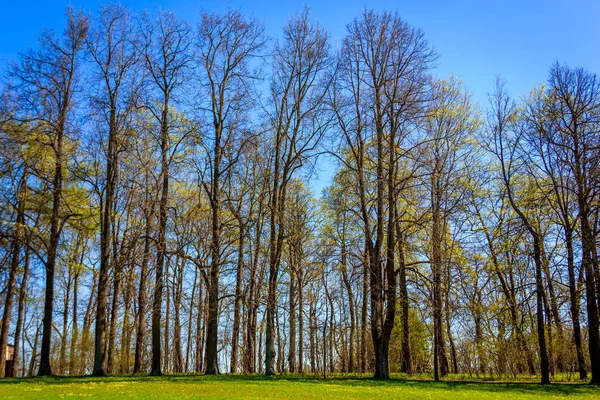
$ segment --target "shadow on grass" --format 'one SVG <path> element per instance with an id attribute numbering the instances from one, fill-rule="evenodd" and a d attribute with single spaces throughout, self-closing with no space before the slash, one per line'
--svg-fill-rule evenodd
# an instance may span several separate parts
<path id="1" fill-rule="evenodd" d="M 325 379 L 311 375 L 280 375 L 267 377 L 259 374 L 248 375 L 236 374 L 227 374 L 215 376 L 181 374 L 183 375 L 166 375 L 159 377 L 151 377 L 147 375 L 119 375 L 96 377 L 86 375 L 12 378 L 0 379 L 0 385 L 21 384 L 54 385 L 83 383 L 90 384 L 137 382 L 143 383 L 158 382 L 164 383 L 169 382 L 183 384 L 212 384 L 220 382 L 224 383 L 229 382 L 237 384 L 262 384 L 270 382 L 279 382 L 293 384 L 320 385 L 334 385 L 358 387 L 405 387 L 413 389 L 448 391 L 485 391 L 493 393 L 513 393 L 563 396 L 587 394 L 600 394 L 600 387 L 582 383 L 556 383 L 549 385 L 543 385 L 532 382 L 490 382 L 451 380 L 436 382 L 420 379 L 399 379 L 381 380 L 363 377 L 339 376 Z"/>

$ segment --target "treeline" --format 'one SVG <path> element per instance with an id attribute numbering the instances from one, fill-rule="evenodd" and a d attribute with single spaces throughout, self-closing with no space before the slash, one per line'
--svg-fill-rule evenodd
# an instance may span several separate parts
<path id="1" fill-rule="evenodd" d="M 60 374 L 173 373 L 368 373 L 388 379 L 391 372 L 431 373 L 436 380 L 453 372 L 496 377 L 539 374 L 544 384 L 556 373 L 571 373 L 600 384 L 599 300 L 600 296 L 600 80 L 590 72 L 557 64 L 551 67 L 548 80 L 515 102 L 499 80 L 486 105 L 478 106 L 459 79 L 435 77 L 437 55 L 420 30 L 410 26 L 397 13 L 365 11 L 348 25 L 346 36 L 338 47 L 305 10 L 289 20 L 278 40 L 267 39 L 262 23 L 235 10 L 220 14 L 202 13 L 194 26 L 168 12 L 135 14 L 115 3 L 90 16 L 69 8 L 64 33 L 43 32 L 36 47 L 22 53 L 9 67 L 1 89 L 0 312 L 0 376 L 4 376 L 8 344 L 14 352 L 13 376 Z M 317 200 L 308 188 L 319 159 L 337 168 L 331 184 Z"/>

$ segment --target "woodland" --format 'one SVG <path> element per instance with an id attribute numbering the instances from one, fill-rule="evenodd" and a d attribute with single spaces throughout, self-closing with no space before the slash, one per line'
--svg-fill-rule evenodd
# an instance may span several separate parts
<path id="1" fill-rule="evenodd" d="M 303 9 L 291 17 L 277 38 L 268 38 L 261 20 L 236 10 L 202 13 L 193 24 L 171 12 L 135 13 L 120 4 L 109 4 L 90 14 L 68 7 L 63 32 L 42 31 L 35 46 L 22 52 L 8 67 L 0 86 L 0 376 L 175 374 L 353 375 L 387 379 L 395 375 L 505 380 L 527 376 L 546 384 L 559 379 L 600 384 L 600 80 L 594 72 L 559 62 L 549 66 L 542 83 L 519 97 L 512 96 L 499 76 L 485 104 L 476 103 L 470 90 L 455 76 L 437 76 L 439 57 L 423 31 L 403 20 L 398 13 L 365 10 L 347 25 L 346 35 L 338 42 Z M 319 194 L 311 189 L 326 168 L 333 178 Z"/>

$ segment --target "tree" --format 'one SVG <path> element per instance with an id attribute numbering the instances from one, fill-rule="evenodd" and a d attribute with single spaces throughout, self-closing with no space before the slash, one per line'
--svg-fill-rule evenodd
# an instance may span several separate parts
<path id="1" fill-rule="evenodd" d="M 51 375 L 50 352 L 52 329 L 52 318 L 54 298 L 54 279 L 58 249 L 62 227 L 69 215 L 64 215 L 62 208 L 62 192 L 65 163 L 65 143 L 73 128 L 72 111 L 74 107 L 74 97 L 78 87 L 80 55 L 88 29 L 88 18 L 69 7 L 67 11 L 68 22 L 62 37 L 58 37 L 48 30 L 39 39 L 40 48 L 23 54 L 19 64 L 14 66 L 10 73 L 15 81 L 21 102 L 26 107 L 17 118 L 22 121 L 34 124 L 45 136 L 44 143 L 52 148 L 54 159 L 54 169 L 51 186 L 52 196 L 52 208 L 45 263 L 46 280 L 40 361 L 38 376 Z"/>
<path id="2" fill-rule="evenodd" d="M 101 223 L 100 263 L 96 320 L 95 347 L 93 375 L 105 375 L 104 360 L 106 352 L 106 303 L 108 274 L 110 269 L 110 246 L 111 230 L 114 224 L 115 202 L 115 189 L 117 182 L 119 155 L 123 147 L 123 132 L 135 100 L 136 81 L 131 81 L 131 75 L 136 72 L 137 54 L 134 49 L 131 19 L 126 9 L 119 5 L 104 6 L 98 19 L 87 39 L 88 51 L 97 69 L 94 75 L 101 83 L 98 95 L 92 100 L 101 115 L 105 115 L 105 119 L 102 123 L 108 131 L 106 149 L 106 173 Z"/>
<path id="3" fill-rule="evenodd" d="M 556 155 L 559 163 L 567 167 L 569 176 L 568 189 L 576 197 L 581 243 L 581 267 L 585 274 L 585 284 L 589 338 L 589 349 L 592 371 L 591 384 L 600 384 L 600 326 L 598 310 L 598 281 L 597 276 L 598 260 L 595 256 L 595 236 L 592 218 L 600 191 L 597 183 L 600 169 L 600 147 L 599 143 L 600 109 L 600 80 L 594 75 L 581 68 L 571 69 L 557 63 L 551 68 L 546 97 L 547 105 L 542 109 L 544 121 L 548 121 L 542 132 L 542 138 Z"/>
<path id="4" fill-rule="evenodd" d="M 469 95 L 454 78 L 446 81 L 435 82 L 433 89 L 433 101 L 431 112 L 425 123 L 425 129 L 428 135 L 429 144 L 426 148 L 423 167 L 429 180 L 431 223 L 431 256 L 430 261 L 432 274 L 434 335 L 434 380 L 439 381 L 439 375 L 446 376 L 449 371 L 444 339 L 442 314 L 443 310 L 442 300 L 443 292 L 443 267 L 450 262 L 444 256 L 443 244 L 449 229 L 449 218 L 463 200 L 462 194 L 465 190 L 464 180 L 468 165 L 469 140 L 478 129 L 479 124 Z"/>
<path id="5" fill-rule="evenodd" d="M 171 131 L 173 127 L 173 122 L 171 105 L 175 100 L 176 91 L 180 89 L 190 61 L 190 55 L 188 51 L 191 45 L 189 24 L 177 19 L 173 13 L 161 13 L 156 21 L 151 21 L 148 16 L 143 19 L 141 30 L 141 52 L 145 69 L 149 75 L 148 80 L 150 98 L 145 102 L 144 106 L 151 114 L 158 126 L 158 140 L 160 144 L 160 171 L 161 191 L 158 210 L 158 222 L 156 242 L 157 249 L 155 269 L 155 283 L 152 310 L 152 364 L 151 375 L 156 376 L 162 375 L 161 366 L 161 322 L 163 291 L 164 284 L 163 279 L 166 251 L 167 208 L 169 195 L 169 167 L 172 160 L 172 151 L 175 146 L 171 141 Z"/>
<path id="6" fill-rule="evenodd" d="M 219 290 L 219 275 L 222 264 L 222 250 L 221 246 L 223 197 L 222 188 L 223 184 L 240 157 L 240 152 L 249 133 L 245 125 L 248 111 L 251 107 L 252 94 L 249 88 L 251 80 L 257 78 L 257 72 L 252 69 L 252 60 L 260 55 L 260 51 L 264 45 L 263 28 L 257 20 L 244 18 L 238 11 L 230 11 L 222 16 L 204 13 L 198 25 L 198 63 L 201 70 L 200 83 L 207 100 L 206 104 L 201 106 L 211 123 L 212 134 L 204 138 L 207 154 L 207 167 L 208 179 L 202 179 L 202 184 L 207 193 L 211 209 L 211 230 L 212 234 L 210 276 L 209 282 L 208 325 L 206 336 L 206 374 L 218 374 L 217 355 Z"/>
<path id="7" fill-rule="evenodd" d="M 272 150 L 273 157 L 271 174 L 269 208 L 269 268 L 265 340 L 265 375 L 274 375 L 275 337 L 276 290 L 284 240 L 285 215 L 288 184 L 296 171 L 302 167 L 309 159 L 329 125 L 330 119 L 324 111 L 324 101 L 332 76 L 331 70 L 332 62 L 329 52 L 328 34 L 320 27 L 311 24 L 308 11 L 306 8 L 300 15 L 290 20 L 284 31 L 284 41 L 276 46 L 272 60 L 273 75 L 271 80 L 270 91 L 271 109 L 267 118 L 273 135 Z"/>
<path id="8" fill-rule="evenodd" d="M 505 92 L 503 84 L 498 81 L 496 91 L 490 98 L 492 109 L 488 123 L 493 136 L 494 152 L 500 162 L 501 172 L 501 179 L 505 187 L 509 202 L 512 208 L 518 216 L 525 228 L 531 236 L 533 243 L 533 257 L 535 265 L 536 303 L 536 316 L 538 341 L 540 352 L 541 384 L 550 384 L 548 355 L 547 353 L 544 320 L 543 302 L 544 290 L 542 273 L 544 260 L 542 252 L 543 236 L 539 228 L 532 219 L 531 212 L 529 212 L 525 205 L 519 203 L 515 179 L 516 174 L 523 173 L 524 163 L 518 157 L 521 144 L 521 135 L 517 127 L 517 132 L 513 137 L 509 137 L 510 130 L 515 128 L 515 123 L 517 116 L 515 106 Z"/>
<path id="9" fill-rule="evenodd" d="M 371 333 L 375 354 L 375 378 L 389 378 L 388 349 L 396 311 L 396 213 L 395 206 L 397 195 L 396 169 L 399 155 L 396 151 L 399 141 L 406 136 L 422 113 L 424 88 L 427 84 L 427 70 L 435 56 L 424 39 L 421 31 L 410 27 L 395 14 L 366 11 L 348 27 L 348 37 L 344 41 L 342 50 L 340 79 L 337 89 L 343 97 L 334 101 L 334 108 L 338 122 L 352 156 L 352 162 L 349 166 L 357 175 L 361 214 L 363 219 L 366 250 L 365 268 L 369 275 L 371 314 Z M 371 216 L 371 201 L 368 197 L 370 183 L 366 181 L 366 168 L 372 157 L 374 166 L 374 217 Z M 385 254 L 385 268 L 380 261 Z"/>

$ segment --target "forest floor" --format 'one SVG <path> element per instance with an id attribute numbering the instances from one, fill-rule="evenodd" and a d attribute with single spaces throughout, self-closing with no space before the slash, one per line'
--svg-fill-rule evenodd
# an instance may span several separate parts
<path id="1" fill-rule="evenodd" d="M 388 381 L 381 381 L 364 378 L 337 377 L 325 380 L 316 377 L 290 375 L 273 377 L 234 375 L 208 376 L 192 375 L 170 375 L 162 377 L 136 376 L 82 377 L 55 377 L 0 379 L 0 399 L 54 399 L 77 398 L 112 399 L 272 399 L 327 399 L 331 400 L 344 399 L 508 399 L 600 399 L 600 388 L 584 384 L 570 383 L 560 383 L 545 385 L 529 382 L 471 382 L 460 380 L 448 380 L 437 383 L 418 379 L 395 379 Z"/>

